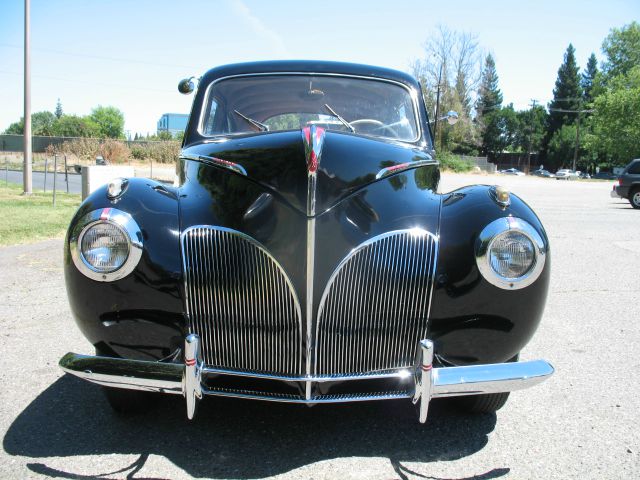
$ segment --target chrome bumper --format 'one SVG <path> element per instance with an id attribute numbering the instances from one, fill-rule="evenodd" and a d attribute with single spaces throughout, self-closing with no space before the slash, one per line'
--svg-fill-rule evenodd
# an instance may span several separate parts
<path id="1" fill-rule="evenodd" d="M 187 415 L 190 420 L 194 417 L 198 401 L 205 395 L 221 396 L 282 402 L 311 404 L 410 398 L 419 408 L 419 419 L 422 424 L 426 421 L 430 399 L 436 398 L 504 392 L 527 388 L 542 382 L 554 372 L 553 366 L 543 360 L 483 365 L 439 368 L 433 368 L 433 343 L 429 340 L 422 340 L 419 345 L 415 368 L 388 372 L 343 376 L 281 377 L 257 373 L 208 368 L 204 366 L 200 353 L 198 336 L 191 334 L 185 338 L 185 364 L 165 363 L 92 356 L 68 353 L 58 363 L 65 372 L 103 386 L 183 395 L 186 399 Z M 207 373 L 283 381 L 322 382 L 413 377 L 412 391 L 385 392 L 380 394 L 338 395 L 305 398 L 289 395 L 261 394 L 257 392 L 243 392 L 219 390 L 206 387 L 202 381 L 202 376 Z"/>

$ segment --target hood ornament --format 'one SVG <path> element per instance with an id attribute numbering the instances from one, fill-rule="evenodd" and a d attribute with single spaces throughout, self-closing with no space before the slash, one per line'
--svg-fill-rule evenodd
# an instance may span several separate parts
<path id="1" fill-rule="evenodd" d="M 325 136 L 325 129 L 314 125 L 303 127 L 302 132 L 305 150 L 305 155 L 307 163 L 307 168 L 309 175 L 315 175 L 318 168 Z"/>

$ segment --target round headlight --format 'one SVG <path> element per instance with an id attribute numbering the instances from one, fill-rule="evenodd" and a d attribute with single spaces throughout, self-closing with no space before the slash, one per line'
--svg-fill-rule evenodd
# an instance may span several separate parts
<path id="1" fill-rule="evenodd" d="M 523 276 L 531 269 L 534 264 L 536 259 L 535 252 L 535 248 L 531 239 L 522 233 L 515 231 L 507 231 L 495 237 L 489 248 L 489 262 L 493 270 L 500 276 L 510 279 L 516 279 Z"/>
<path id="2" fill-rule="evenodd" d="M 485 279 L 490 283 L 503 289 L 520 289 L 532 284 L 540 275 L 545 265 L 548 246 L 546 241 L 534 227 L 524 220 L 513 217 L 504 217 L 496 220 L 487 225 L 479 235 L 476 245 L 476 260 L 478 268 Z"/>
<path id="3" fill-rule="evenodd" d="M 79 271 L 89 278 L 98 281 L 108 282 L 120 279 L 130 274 L 138 264 L 142 255 L 143 241 L 143 235 L 137 223 L 128 213 L 114 208 L 105 208 L 92 211 L 86 214 L 76 222 L 69 233 L 69 249 L 73 262 Z"/>
<path id="4" fill-rule="evenodd" d="M 83 258 L 91 269 L 100 273 L 110 273 L 115 271 L 122 267 L 126 260 L 129 254 L 129 241 L 124 231 L 117 225 L 107 222 L 101 222 L 89 227 L 82 235 L 80 242 L 80 248 Z"/>

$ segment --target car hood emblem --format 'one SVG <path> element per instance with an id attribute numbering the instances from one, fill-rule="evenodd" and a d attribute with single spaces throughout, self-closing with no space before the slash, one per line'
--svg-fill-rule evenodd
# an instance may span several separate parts
<path id="1" fill-rule="evenodd" d="M 323 145 L 325 137 L 325 129 L 314 125 L 303 127 L 302 132 L 304 142 L 308 173 L 311 175 L 316 173 L 318 168 Z"/>

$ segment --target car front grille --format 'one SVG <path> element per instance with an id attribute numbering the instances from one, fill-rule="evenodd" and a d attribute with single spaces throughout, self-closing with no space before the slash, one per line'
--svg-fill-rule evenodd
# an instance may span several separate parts
<path id="1" fill-rule="evenodd" d="M 216 367 L 286 375 L 302 375 L 302 338 L 300 305 L 292 285 L 282 267 L 258 242 L 239 232 L 225 228 L 209 226 L 196 226 L 185 230 L 182 236 L 183 262 L 185 278 L 186 308 L 191 330 L 201 337 L 202 354 L 205 364 Z"/>
<path id="2" fill-rule="evenodd" d="M 433 277 L 437 253 L 437 239 L 426 231 L 415 229 L 391 232 L 375 237 L 356 248 L 341 262 L 328 283 L 320 303 L 317 323 L 315 371 L 317 375 L 327 375 L 357 373 L 394 369 L 414 365 L 417 343 L 426 336 Z"/>
<path id="3" fill-rule="evenodd" d="M 303 326 L 300 305 L 295 291 L 284 269 L 257 241 L 239 231 L 213 226 L 194 226 L 182 233 L 183 262 L 185 279 L 186 309 L 192 332 L 200 335 L 203 360 L 207 366 L 287 376 L 318 375 L 345 375 L 397 369 L 412 366 L 419 340 L 426 338 L 433 277 L 436 264 L 438 239 L 430 233 L 419 229 L 393 231 L 377 236 L 355 248 L 338 266 L 324 289 L 316 319 L 312 324 L 313 337 Z M 311 358 L 303 358 L 308 337 L 312 341 Z"/>

